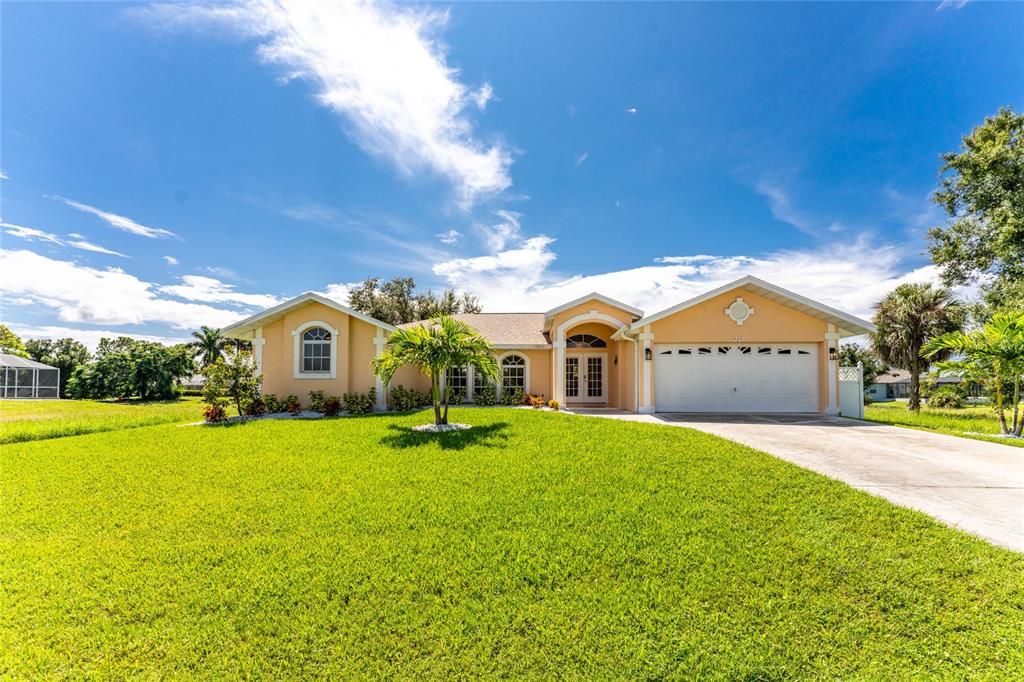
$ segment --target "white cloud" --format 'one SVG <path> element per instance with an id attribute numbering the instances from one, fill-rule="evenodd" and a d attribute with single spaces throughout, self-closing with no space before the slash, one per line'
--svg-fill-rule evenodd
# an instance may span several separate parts
<path id="1" fill-rule="evenodd" d="M 55 310 L 59 319 L 65 322 L 109 325 L 163 323 L 182 329 L 194 329 L 201 325 L 221 327 L 245 317 L 247 313 L 196 303 L 184 302 L 159 296 L 159 286 L 139 279 L 119 268 L 100 269 L 82 266 L 72 262 L 54 259 L 26 250 L 0 250 L 0 293 L 6 297 L 31 298 L 36 306 Z"/>
<path id="2" fill-rule="evenodd" d="M 190 338 L 183 336 L 179 337 L 141 334 L 119 330 L 101 329 L 83 329 L 60 326 L 32 326 L 11 323 L 10 328 L 22 339 L 45 338 L 53 339 L 71 337 L 87 346 L 91 352 L 95 352 L 101 339 L 124 336 L 143 341 L 152 341 L 170 345 L 187 342 Z"/>
<path id="3" fill-rule="evenodd" d="M 520 224 L 521 213 L 507 210 L 499 210 L 494 212 L 501 220 L 497 223 L 477 226 L 476 230 L 487 248 L 492 254 L 507 249 L 510 244 L 523 240 Z"/>
<path id="4" fill-rule="evenodd" d="M 212 274 L 225 279 L 244 280 L 238 273 L 228 267 L 220 266 L 208 266 L 203 269 Z"/>
<path id="5" fill-rule="evenodd" d="M 89 242 L 76 233 L 72 233 L 67 236 L 77 238 L 66 240 L 61 238 L 54 234 L 33 228 L 0 222 L 6 233 L 16 237 L 31 241 L 41 241 L 92 252 L 123 257 L 127 257 L 125 254 L 111 250 L 99 245 Z"/>
<path id="6" fill-rule="evenodd" d="M 171 256 L 162 256 L 163 260 L 170 266 L 177 266 L 181 263 L 175 257 Z"/>
<path id="7" fill-rule="evenodd" d="M 249 294 L 236 291 L 234 285 L 226 284 L 214 278 L 196 275 L 185 275 L 181 277 L 182 284 L 158 286 L 157 291 L 189 300 L 207 303 L 226 303 L 259 308 L 267 308 L 278 304 L 282 301 L 275 296 L 263 294 Z"/>
<path id="8" fill-rule="evenodd" d="M 630 107 L 625 110 L 627 114 L 633 115 L 637 114 L 639 110 L 635 107 Z"/>
<path id="9" fill-rule="evenodd" d="M 597 291 L 652 313 L 747 275 L 753 275 L 795 292 L 861 317 L 871 317 L 873 304 L 900 283 L 912 281 L 939 281 L 935 266 L 907 267 L 903 265 L 903 253 L 898 247 L 876 246 L 864 240 L 845 245 L 832 245 L 809 251 L 781 251 L 761 256 L 721 256 L 705 255 L 669 256 L 657 259 L 656 264 L 597 274 L 568 276 L 548 269 L 556 258 L 548 238 L 527 239 L 521 247 L 492 255 L 452 260 L 436 264 L 433 271 L 456 288 L 478 295 L 487 311 L 545 310 L 593 291 Z"/>
<path id="10" fill-rule="evenodd" d="M 284 2 L 267 0 L 212 6 L 197 4 L 163 4 L 147 6 L 132 13 L 157 26 L 201 27 L 226 26 L 258 39 L 261 59 L 284 69 L 284 81 L 299 78 L 311 83 L 321 104 L 346 118 L 353 139 L 370 154 L 391 160 L 404 175 L 426 168 L 451 180 L 464 207 L 512 186 L 508 171 L 513 158 L 502 143 L 480 141 L 466 112 L 469 107 L 483 108 L 494 95 L 489 83 L 474 91 L 458 79 L 458 71 L 447 64 L 447 49 L 440 35 L 447 23 L 448 13 L 431 8 L 372 3 Z"/>
<path id="11" fill-rule="evenodd" d="M 770 211 L 777 220 L 790 224 L 805 233 L 812 235 L 818 235 L 812 220 L 794 206 L 787 191 L 777 183 L 763 178 L 755 184 L 755 191 L 768 199 Z"/>
<path id="12" fill-rule="evenodd" d="M 149 238 L 177 238 L 176 234 L 166 229 L 150 227 L 139 223 L 129 218 L 102 210 L 76 201 L 57 196 L 50 196 L 52 198 L 80 211 L 94 215 L 110 225 L 111 227 L 137 235 Z"/>
<path id="13" fill-rule="evenodd" d="M 575 162 L 575 166 L 578 167 L 585 162 L 589 155 L 589 152 L 585 151 L 582 154 L 578 155 Z"/>
<path id="14" fill-rule="evenodd" d="M 332 283 L 327 286 L 325 291 L 321 292 L 322 295 L 332 300 L 344 305 L 348 305 L 349 297 L 351 290 L 361 285 L 361 283 Z"/>
<path id="15" fill-rule="evenodd" d="M 434 235 L 443 243 L 449 245 L 457 244 L 462 236 L 461 233 L 454 229 Z"/>
<path id="16" fill-rule="evenodd" d="M 969 0 L 941 0 L 935 10 L 937 12 L 949 8 L 956 10 L 962 9 L 967 4 Z"/>

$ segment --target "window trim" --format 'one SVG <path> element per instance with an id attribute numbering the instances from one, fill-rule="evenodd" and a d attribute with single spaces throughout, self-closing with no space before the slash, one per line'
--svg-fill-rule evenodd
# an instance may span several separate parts
<path id="1" fill-rule="evenodd" d="M 498 396 L 500 397 L 505 391 L 504 381 L 503 362 L 507 357 L 515 355 L 520 356 L 524 361 L 524 382 L 523 389 L 524 393 L 530 393 L 530 356 L 522 351 L 512 350 L 498 356 L 497 361 L 501 378 L 498 384 Z"/>
<path id="2" fill-rule="evenodd" d="M 331 325 L 321 320 L 311 320 L 303 323 L 291 332 L 293 337 L 293 379 L 337 379 L 339 331 Z M 303 348 L 302 337 L 305 331 L 314 327 L 320 327 L 330 332 L 332 336 L 330 347 L 330 372 L 308 372 L 302 371 L 302 352 Z"/>
<path id="3" fill-rule="evenodd" d="M 608 344 L 605 340 L 593 334 L 585 333 L 578 333 L 566 337 L 566 349 L 607 349 Z M 584 340 L 584 337 L 587 337 L 592 340 Z M 574 339 L 579 339 L 579 341 L 574 341 Z"/>

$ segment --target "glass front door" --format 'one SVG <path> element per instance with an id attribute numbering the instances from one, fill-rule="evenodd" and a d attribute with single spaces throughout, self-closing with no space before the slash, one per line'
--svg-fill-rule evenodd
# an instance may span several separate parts
<path id="1" fill-rule="evenodd" d="M 576 353 L 565 357 L 565 403 L 606 403 L 606 355 L 602 353 Z"/>

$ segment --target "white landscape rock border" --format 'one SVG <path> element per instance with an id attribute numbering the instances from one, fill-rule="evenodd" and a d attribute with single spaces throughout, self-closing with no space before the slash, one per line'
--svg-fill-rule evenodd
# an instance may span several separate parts
<path id="1" fill-rule="evenodd" d="M 439 425 L 432 423 L 413 426 L 412 429 L 413 431 L 429 433 L 440 433 L 467 430 L 471 428 L 471 425 L 462 423 L 452 423 Z"/>

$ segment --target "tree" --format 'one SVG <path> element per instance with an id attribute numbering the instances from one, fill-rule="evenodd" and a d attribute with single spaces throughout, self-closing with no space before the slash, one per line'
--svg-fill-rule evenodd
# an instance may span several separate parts
<path id="1" fill-rule="evenodd" d="M 6 325 L 0 324 L 0 352 L 25 358 L 29 357 L 24 344 L 20 338 Z"/>
<path id="2" fill-rule="evenodd" d="M 430 290 L 419 294 L 415 293 L 415 282 L 412 277 L 393 279 L 382 284 L 378 278 L 369 278 L 349 292 L 348 304 L 356 310 L 387 323 L 395 325 L 461 313 L 476 313 L 482 311 L 478 300 L 466 291 L 460 295 L 450 289 L 444 291 L 439 297 Z"/>
<path id="3" fill-rule="evenodd" d="M 207 403 L 214 404 L 223 396 L 228 395 L 235 404 L 239 416 L 243 415 L 243 402 L 254 399 L 258 395 L 263 376 L 257 372 L 255 361 L 247 351 L 220 358 L 206 369 L 206 382 L 204 386 L 204 397 Z"/>
<path id="4" fill-rule="evenodd" d="M 194 356 L 200 359 L 200 368 L 204 370 L 223 358 L 226 350 L 231 345 L 231 341 L 222 335 L 221 331 L 204 325 L 199 330 L 192 333 L 194 340 L 188 344 L 193 350 Z"/>
<path id="5" fill-rule="evenodd" d="M 1019 405 L 1024 374 L 1024 310 L 996 314 L 980 328 L 967 333 L 960 331 L 948 333 L 931 340 L 923 349 L 926 356 L 933 357 L 943 354 L 956 354 L 956 359 L 938 362 L 938 370 L 943 373 L 959 375 L 968 378 L 984 377 L 994 387 L 994 406 L 1003 434 L 1012 434 L 1019 437 L 1024 429 L 1024 415 L 1019 415 Z M 1006 419 L 1004 398 L 1007 387 L 1011 387 L 1012 418 L 1009 427 Z"/>
<path id="6" fill-rule="evenodd" d="M 26 349 L 32 359 L 56 367 L 60 370 L 59 375 L 59 394 L 62 398 L 67 396 L 66 387 L 71 376 L 77 368 L 89 362 L 90 354 L 85 345 L 71 338 L 62 338 L 55 341 L 48 339 L 33 339 L 26 342 Z"/>
<path id="7" fill-rule="evenodd" d="M 863 369 L 863 382 L 865 389 L 873 384 L 878 375 L 886 371 L 886 366 L 871 349 L 855 343 L 842 344 L 840 351 L 840 366 L 855 366 L 861 362 Z"/>
<path id="8" fill-rule="evenodd" d="M 123 399 L 136 396 L 143 400 L 171 399 L 177 396 L 177 386 L 181 379 L 192 374 L 195 368 L 191 348 L 183 344 L 168 347 L 156 342 L 137 341 L 128 337 L 120 337 L 116 340 L 102 339 L 98 348 L 96 360 L 88 365 L 82 365 L 73 372 L 67 386 L 68 396 L 76 398 L 112 398 Z"/>
<path id="9" fill-rule="evenodd" d="M 373 359 L 372 367 L 375 373 L 385 384 L 389 384 L 397 369 L 412 363 L 431 379 L 431 391 L 436 425 L 448 424 L 448 399 L 445 383 L 447 371 L 450 367 L 474 366 L 480 375 L 495 382 L 499 380 L 498 365 L 488 342 L 468 325 L 449 316 L 441 316 L 426 324 L 398 329 L 389 336 L 384 351 Z"/>
<path id="10" fill-rule="evenodd" d="M 1008 108 L 1001 108 L 995 116 L 989 117 L 968 135 L 963 137 L 960 151 L 943 154 L 940 185 L 932 199 L 944 208 L 949 218 L 945 226 L 934 227 L 928 232 L 932 261 L 941 268 L 944 284 L 957 285 L 981 281 L 986 301 L 996 308 L 1004 308 L 1024 301 L 1024 115 L 1018 115 Z"/>
<path id="11" fill-rule="evenodd" d="M 873 349 L 880 359 L 890 365 L 906 370 L 910 373 L 910 390 L 908 409 L 915 411 L 920 410 L 920 374 L 929 367 L 929 362 L 922 354 L 922 348 L 933 338 L 962 329 L 966 315 L 965 307 L 953 298 L 949 290 L 943 287 L 933 287 L 930 283 L 918 284 L 901 284 L 875 305 L 876 311 L 873 320 L 876 330 L 870 334 Z M 934 357 L 939 360 L 945 359 L 943 353 L 937 353 Z"/>

